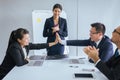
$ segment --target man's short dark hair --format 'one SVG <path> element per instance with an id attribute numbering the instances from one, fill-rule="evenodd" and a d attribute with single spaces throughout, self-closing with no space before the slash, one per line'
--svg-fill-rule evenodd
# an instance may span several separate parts
<path id="1" fill-rule="evenodd" d="M 104 24 L 97 22 L 92 24 L 91 23 L 91 27 L 94 27 L 98 33 L 101 32 L 102 32 L 104 36 L 106 29 Z"/>

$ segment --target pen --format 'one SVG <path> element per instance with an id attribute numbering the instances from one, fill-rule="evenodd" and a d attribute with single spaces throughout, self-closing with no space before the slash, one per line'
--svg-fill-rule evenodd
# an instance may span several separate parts
<path id="1" fill-rule="evenodd" d="M 80 59 L 85 59 L 85 57 L 80 57 L 82 58 L 77 58 Z"/>
<path id="2" fill-rule="evenodd" d="M 69 66 L 69 67 L 78 68 L 80 66 L 71 66 L 73 65 Z"/>

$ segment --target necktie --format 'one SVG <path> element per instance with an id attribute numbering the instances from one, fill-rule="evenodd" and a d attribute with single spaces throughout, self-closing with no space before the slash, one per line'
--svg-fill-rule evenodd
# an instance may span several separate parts
<path id="1" fill-rule="evenodd" d="M 118 48 L 116 48 L 115 52 L 114 56 L 115 54 L 115 57 L 119 56 Z"/>
<path id="2" fill-rule="evenodd" d="M 97 46 L 96 42 L 93 42 L 93 45 L 96 49 L 97 47 Z"/>
<path id="3" fill-rule="evenodd" d="M 96 42 L 92 41 L 90 42 L 90 46 L 93 46 L 97 48 L 97 46 Z"/>

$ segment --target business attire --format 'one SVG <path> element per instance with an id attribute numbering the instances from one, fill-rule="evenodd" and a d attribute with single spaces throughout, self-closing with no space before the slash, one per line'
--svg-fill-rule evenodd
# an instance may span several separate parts
<path id="1" fill-rule="evenodd" d="M 24 52 L 22 48 L 18 42 L 13 42 L 15 43 L 12 43 L 8 49 L 7 49 L 5 57 L 1 65 L 0 66 L 0 80 L 15 66 L 21 66 L 27 64 L 28 62 L 25 58 Z M 27 46 L 25 46 L 25 49 L 28 56 L 29 50 L 36 49 L 41 49 L 49 47 L 49 45 L 47 44 L 33 44 L 31 43 Z"/>
<path id="2" fill-rule="evenodd" d="M 117 57 L 115 53 L 111 58 L 110 60 L 109 60 L 105 63 L 100 60 L 96 65 L 97 68 L 110 80 L 120 80 L 120 55 L 118 56 Z"/>
<path id="3" fill-rule="evenodd" d="M 53 17 L 49 17 L 51 18 L 47 18 L 45 23 L 43 33 L 43 37 L 49 37 L 47 39 L 47 43 L 55 41 L 56 37 L 55 33 L 51 32 L 53 31 L 52 28 L 53 27 L 55 26 Z M 60 36 L 60 37 L 63 41 L 65 38 L 63 38 L 68 36 L 67 24 L 66 19 L 59 17 L 59 22 L 58 22 L 60 30 L 57 32 Z M 55 45 L 51 47 L 47 48 L 47 55 L 50 56 L 59 55 L 63 55 L 64 53 L 64 45 L 62 45 L 58 43 L 58 44 Z"/>
<path id="4" fill-rule="evenodd" d="M 67 40 L 66 45 L 73 46 L 96 46 L 98 49 L 99 47 L 99 55 L 100 59 L 104 62 L 108 61 L 113 55 L 114 51 L 113 53 L 113 46 L 111 40 L 106 36 L 104 36 L 101 40 L 97 46 L 94 44 L 96 43 L 90 40 L 92 39 L 82 40 Z M 92 62 L 91 59 L 90 62 Z"/>

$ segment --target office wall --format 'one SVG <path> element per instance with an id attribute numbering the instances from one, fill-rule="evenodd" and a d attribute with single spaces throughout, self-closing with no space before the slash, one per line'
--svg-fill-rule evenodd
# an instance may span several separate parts
<path id="1" fill-rule="evenodd" d="M 119 6 L 120 0 L 50 0 L 52 1 L 48 0 L 0 0 L 0 62 L 2 61 L 5 54 L 6 48 L 7 48 L 7 44 L 10 32 L 13 30 L 18 28 L 21 27 L 28 29 L 30 32 L 31 42 L 32 40 L 32 11 L 35 10 L 52 10 L 52 6 L 56 3 L 58 3 L 62 4 L 64 11 L 66 11 L 68 20 L 67 19 L 68 25 L 68 29 L 69 39 L 83 39 L 88 38 L 89 34 L 90 24 L 94 22 L 102 22 L 106 24 L 107 30 L 106 34 L 110 36 L 113 28 L 114 28 L 119 25 L 120 19 L 120 15 L 119 17 L 120 12 L 120 8 L 119 10 L 120 4 Z M 75 47 L 70 47 L 70 55 L 75 55 L 79 53 L 79 48 Z"/>
<path id="2" fill-rule="evenodd" d="M 88 0 L 78 0 L 78 39 L 84 39 L 88 38 L 89 34 L 89 31 L 91 27 L 90 24 L 96 22 L 100 22 L 104 23 L 106 27 L 106 31 L 105 35 L 109 36 L 111 39 L 112 33 L 112 32 L 119 24 L 120 26 L 120 18 L 119 13 L 120 15 L 120 8 L 119 10 L 120 4 L 119 6 L 120 0 L 90 0 L 88 3 Z M 77 49 L 78 54 L 80 55 L 81 52 L 80 51 L 79 46 Z"/>
<path id="3" fill-rule="evenodd" d="M 0 62 L 2 62 L 3 58 L 4 57 L 7 46 L 8 39 L 11 31 L 20 27 L 22 27 L 28 29 L 30 32 L 31 42 L 32 40 L 32 28 L 33 30 L 32 25 L 32 11 L 35 10 L 52 10 L 52 8 L 55 3 L 59 3 L 62 4 L 63 8 L 66 12 L 67 13 L 68 21 L 69 36 L 70 40 L 71 38 L 76 39 L 77 37 L 76 29 L 77 25 L 77 7 L 76 3 L 77 5 L 77 0 L 0 0 Z M 75 48 L 77 47 L 73 47 L 73 50 L 77 49 Z"/>
<path id="4" fill-rule="evenodd" d="M 111 36 L 112 31 L 116 26 L 120 25 L 120 18 L 119 13 L 120 15 L 120 8 L 119 10 L 120 5 L 119 4 L 120 0 L 92 0 L 88 3 L 87 1 L 89 0 L 78 0 L 78 5 L 79 3 L 78 8 L 79 6 L 78 11 L 78 22 L 79 20 L 78 25 L 79 25 L 78 30 L 79 34 L 78 32 L 78 38 L 81 39 L 81 38 L 83 39 L 88 37 L 89 35 L 90 34 L 86 33 L 86 31 L 89 32 L 90 27 L 91 29 L 90 24 L 96 22 L 101 22 L 105 24 L 106 28 L 106 36 L 107 34 L 110 38 Z M 83 35 L 84 32 L 84 37 Z"/>

